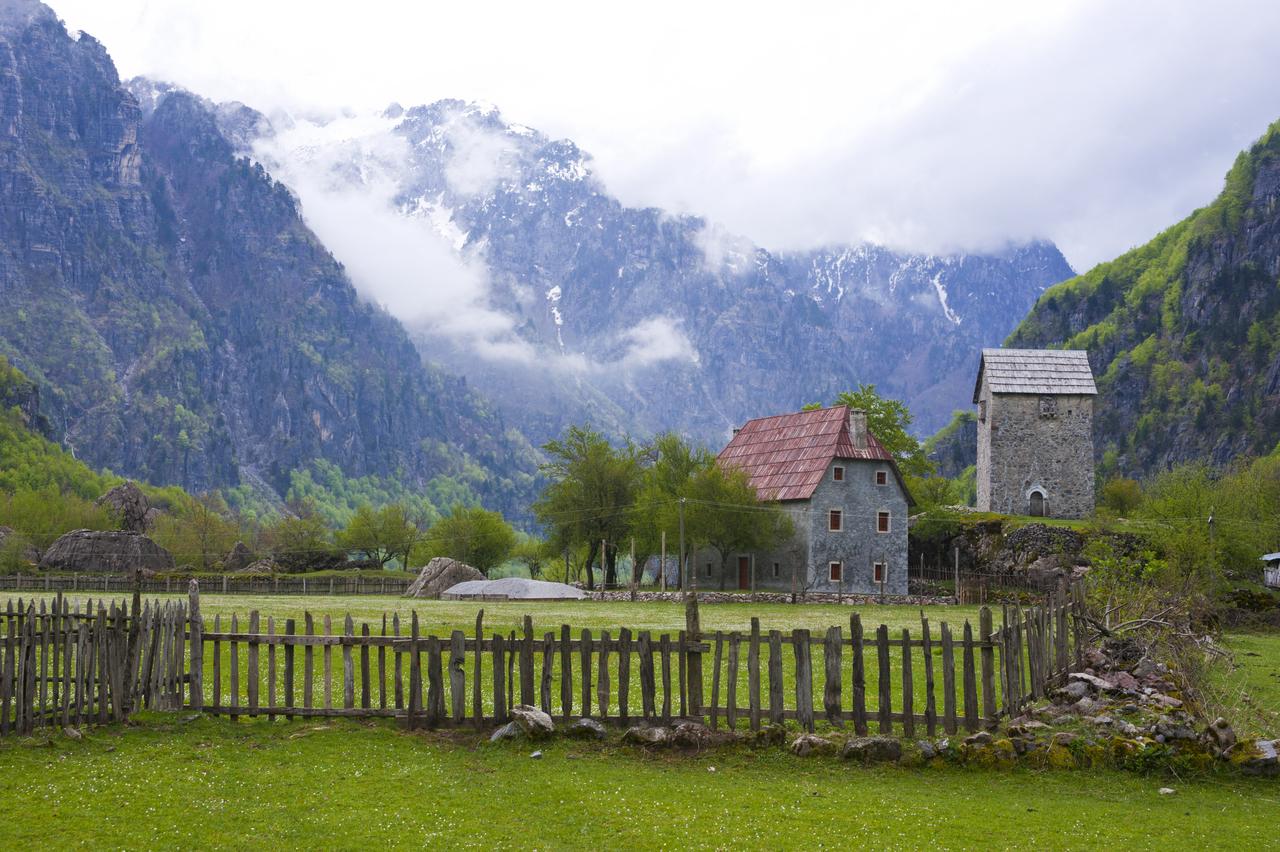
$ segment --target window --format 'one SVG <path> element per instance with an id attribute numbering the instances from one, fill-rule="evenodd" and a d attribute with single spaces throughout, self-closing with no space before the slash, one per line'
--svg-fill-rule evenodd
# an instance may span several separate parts
<path id="1" fill-rule="evenodd" d="M 829 531 L 837 532 L 842 530 L 842 511 L 837 509 L 833 509 L 829 511 Z"/>
<path id="2" fill-rule="evenodd" d="M 706 563 L 705 571 L 705 575 L 709 578 L 712 574 L 712 563 Z"/>
<path id="3" fill-rule="evenodd" d="M 979 400 L 978 418 L 980 423 L 986 423 L 987 419 L 987 400 Z"/>
<path id="4" fill-rule="evenodd" d="M 829 563 L 829 578 L 831 582 L 840 582 L 842 578 L 842 563 L 838 561 L 833 561 Z"/>
<path id="5" fill-rule="evenodd" d="M 875 562 L 873 565 L 873 582 L 878 584 L 885 582 L 885 563 L 881 562 Z"/>
<path id="6" fill-rule="evenodd" d="M 780 563 L 776 561 L 772 563 L 772 577 L 777 578 L 780 576 Z"/>
<path id="7" fill-rule="evenodd" d="M 890 513 L 887 511 L 879 511 L 877 515 L 877 532 L 882 533 L 886 533 L 890 532 Z"/>
<path id="8" fill-rule="evenodd" d="M 842 466 L 834 466 L 832 474 L 833 481 L 844 481 L 845 468 Z"/>
<path id="9" fill-rule="evenodd" d="M 883 486 L 888 484 L 888 472 L 885 470 L 877 470 L 875 473 L 875 484 L 878 486 Z"/>

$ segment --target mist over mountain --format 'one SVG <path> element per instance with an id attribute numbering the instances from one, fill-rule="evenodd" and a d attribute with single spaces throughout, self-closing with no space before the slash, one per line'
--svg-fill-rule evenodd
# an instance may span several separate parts
<path id="1" fill-rule="evenodd" d="M 299 194 L 306 219 L 349 270 L 361 291 L 405 322 L 424 357 L 468 378 L 536 443 L 574 422 L 591 422 L 615 434 L 645 435 L 671 428 L 715 445 L 745 419 L 828 399 L 861 382 L 909 403 L 922 435 L 936 428 L 966 400 L 968 373 L 979 349 L 1005 337 L 1045 288 L 1073 273 L 1054 245 L 1037 241 L 990 254 L 912 255 L 871 245 L 837 246 L 806 252 L 773 252 L 700 217 L 622 206 L 593 173 L 590 156 L 568 140 L 553 140 L 531 128 L 507 122 L 494 106 L 447 100 L 406 110 L 394 105 L 383 113 L 307 120 L 285 114 L 252 125 L 259 133 L 247 150 Z"/>

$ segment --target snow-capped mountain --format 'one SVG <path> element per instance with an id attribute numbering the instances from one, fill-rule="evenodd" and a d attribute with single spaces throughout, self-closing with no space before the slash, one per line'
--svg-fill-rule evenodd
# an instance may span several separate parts
<path id="1" fill-rule="evenodd" d="M 612 433 L 639 436 L 673 428 L 715 444 L 746 418 L 798 408 L 866 382 L 909 403 L 922 433 L 942 425 L 953 409 L 966 405 L 978 350 L 1003 340 L 1046 287 L 1074 274 L 1054 245 L 1038 241 L 991 254 L 910 255 L 867 244 L 801 252 L 772 252 L 699 217 L 622 206 L 593 173 L 590 157 L 573 144 L 505 120 L 494 107 L 449 100 L 409 109 L 320 121 L 273 115 L 271 124 L 250 121 L 236 109 L 237 131 L 256 129 L 251 154 L 302 197 L 304 215 L 367 294 L 406 322 L 423 356 L 467 377 L 536 443 L 553 436 L 570 423 L 590 422 Z"/>

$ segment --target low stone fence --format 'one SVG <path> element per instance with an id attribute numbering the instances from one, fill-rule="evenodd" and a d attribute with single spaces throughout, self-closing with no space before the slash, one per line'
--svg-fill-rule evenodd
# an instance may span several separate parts
<path id="1" fill-rule="evenodd" d="M 789 592 L 759 592 L 753 593 L 709 591 L 697 590 L 698 603 L 712 604 L 723 603 L 760 603 L 841 604 L 859 606 L 879 604 L 894 605 L 929 606 L 955 603 L 952 596 L 838 594 L 830 593 L 810 593 L 796 596 L 794 600 Z M 597 601 L 684 602 L 684 593 L 678 590 L 665 592 L 641 590 L 616 589 L 588 592 L 588 599 Z"/>

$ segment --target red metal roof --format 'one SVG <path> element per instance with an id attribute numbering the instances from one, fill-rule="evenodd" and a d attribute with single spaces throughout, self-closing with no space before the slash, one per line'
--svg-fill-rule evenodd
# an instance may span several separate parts
<path id="1" fill-rule="evenodd" d="M 855 447 L 849 434 L 847 406 L 840 406 L 755 419 L 747 422 L 718 455 L 719 464 L 745 469 L 760 499 L 781 501 L 810 499 L 833 459 L 878 460 L 889 462 L 897 475 L 895 460 L 869 431 L 867 437 L 867 447 L 860 449 Z"/>

